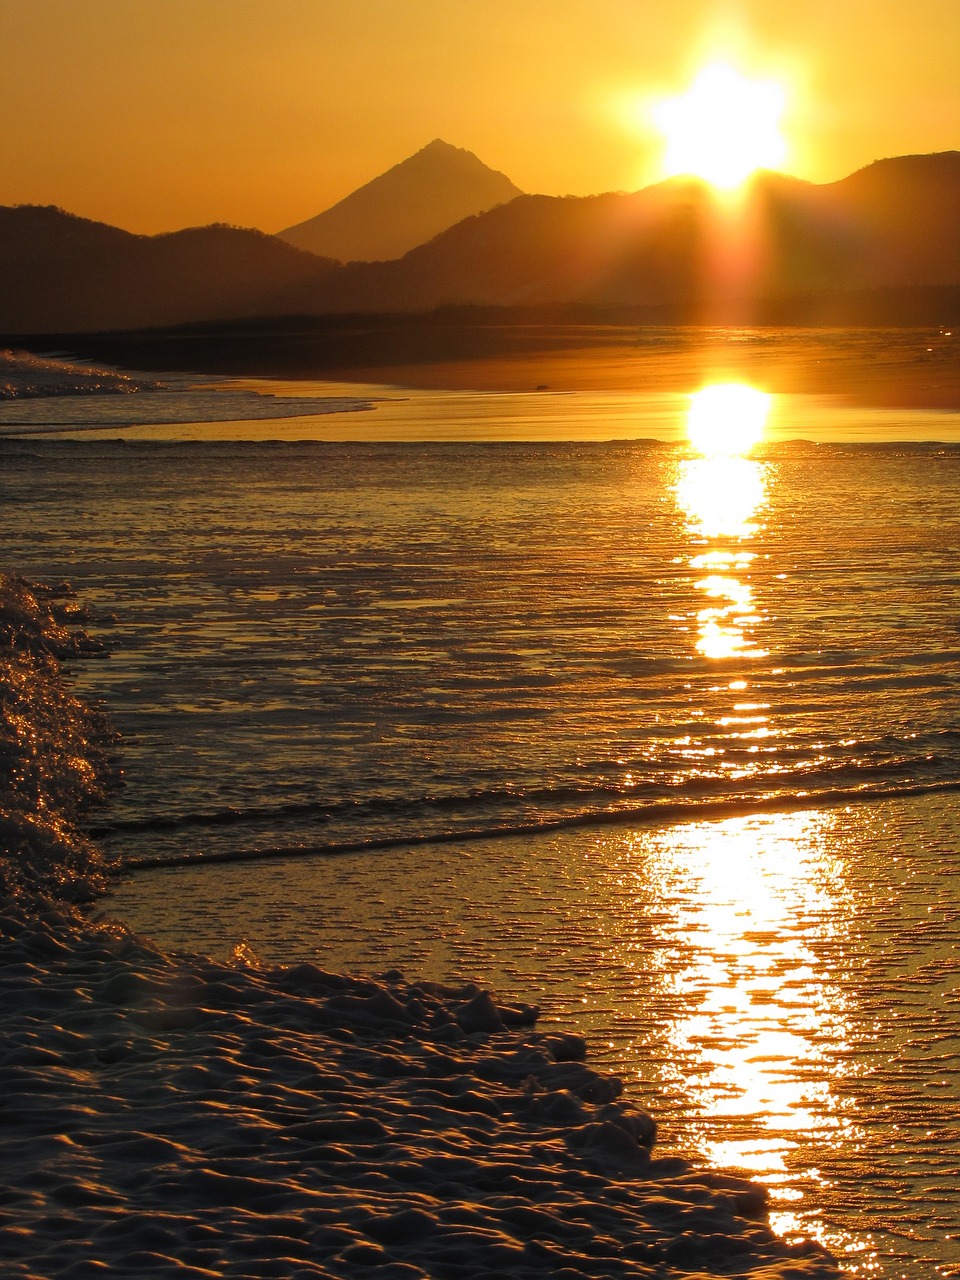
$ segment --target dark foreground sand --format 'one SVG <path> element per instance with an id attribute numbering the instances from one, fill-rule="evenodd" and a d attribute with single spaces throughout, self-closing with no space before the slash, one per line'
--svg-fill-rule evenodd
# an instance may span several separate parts
<path id="1" fill-rule="evenodd" d="M 818 1245 L 782 1243 L 766 1225 L 763 1189 L 727 1175 L 651 1156 L 654 1122 L 621 1095 L 620 1082 L 584 1066 L 585 1043 L 577 1036 L 535 1033 L 531 1009 L 499 1005 L 485 992 L 406 982 L 393 972 L 376 980 L 331 975 L 309 964 L 267 971 L 240 954 L 233 965 L 163 953 L 119 928 L 95 928 L 53 907 L 34 913 L 7 901 L 0 920 L 0 1096 L 3 1116 L 0 1255 L 4 1277 L 317 1277 L 662 1277 L 677 1276 L 826 1277 L 840 1274 Z"/>

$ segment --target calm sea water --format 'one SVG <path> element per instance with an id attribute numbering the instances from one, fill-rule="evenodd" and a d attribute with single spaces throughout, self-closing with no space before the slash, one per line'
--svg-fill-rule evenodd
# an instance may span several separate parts
<path id="1" fill-rule="evenodd" d="M 172 944 L 225 949 L 242 934 L 270 960 L 318 956 L 326 964 L 478 978 L 543 1004 L 546 1017 L 584 1026 L 600 1059 L 624 1075 L 660 1118 L 665 1147 L 749 1169 L 772 1187 L 780 1229 L 818 1234 L 863 1275 L 923 1277 L 960 1267 L 960 998 L 960 821 L 960 666 L 960 424 L 954 414 L 887 417 L 859 412 L 801 398 L 775 405 L 773 441 L 749 454 L 696 455 L 684 441 L 682 398 L 405 396 L 367 387 L 363 411 L 271 427 L 284 441 L 226 423 L 2 443 L 6 563 L 24 575 L 68 580 L 99 614 L 112 656 L 76 672 L 84 696 L 105 701 L 124 736 L 125 788 L 101 822 L 100 840 L 135 866 L 110 908 Z"/>

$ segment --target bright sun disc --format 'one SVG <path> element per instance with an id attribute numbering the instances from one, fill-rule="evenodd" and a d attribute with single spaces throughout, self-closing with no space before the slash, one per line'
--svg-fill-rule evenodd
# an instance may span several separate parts
<path id="1" fill-rule="evenodd" d="M 688 439 L 696 451 L 706 457 L 746 455 L 762 438 L 772 399 L 770 395 L 742 383 L 722 383 L 709 386 L 692 395 L 687 422 Z"/>
<path id="2" fill-rule="evenodd" d="M 755 169 L 779 167 L 786 155 L 786 143 L 778 128 L 785 101 L 784 91 L 776 82 L 749 80 L 727 64 L 719 63 L 704 67 L 685 96 L 665 100 L 654 109 L 654 120 L 666 139 L 665 168 L 667 176 L 686 174 L 700 177 L 722 189 L 738 187 Z"/>

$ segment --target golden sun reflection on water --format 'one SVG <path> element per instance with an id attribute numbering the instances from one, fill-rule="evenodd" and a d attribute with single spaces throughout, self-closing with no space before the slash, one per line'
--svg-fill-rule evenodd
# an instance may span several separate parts
<path id="1" fill-rule="evenodd" d="M 687 434 L 692 447 L 704 457 L 737 457 L 745 455 L 762 440 L 773 397 L 744 383 L 728 382 L 708 385 L 692 395 L 687 420 Z"/>
<path id="2" fill-rule="evenodd" d="M 643 839 L 643 870 L 665 909 L 657 912 L 662 945 L 654 951 L 657 976 L 674 1019 L 666 1029 L 672 1089 L 685 1093 L 690 1111 L 699 1117 L 692 1136 L 702 1155 L 716 1165 L 739 1168 L 762 1181 L 771 1191 L 775 1229 L 788 1234 L 801 1226 L 797 1211 L 804 1194 L 788 1164 L 800 1131 L 817 1131 L 817 1142 L 833 1147 L 856 1138 L 835 1086 L 849 1035 L 845 995 L 831 976 L 830 956 L 843 946 L 843 922 L 850 910 L 843 862 L 832 851 L 831 828 L 835 816 L 827 812 L 758 815 L 679 825 Z M 815 1169 L 807 1181 L 818 1182 Z"/>
<path id="3" fill-rule="evenodd" d="M 759 528 L 753 519 L 766 498 L 765 466 L 747 457 L 715 456 L 717 457 L 685 459 L 681 465 L 676 487 L 677 498 L 687 518 L 689 533 L 704 539 L 750 539 Z"/>
<path id="4" fill-rule="evenodd" d="M 674 493 L 686 520 L 688 535 L 707 549 L 689 558 L 690 567 L 700 575 L 695 584 L 707 599 L 697 614 L 697 651 L 710 660 L 765 656 L 767 652 L 751 638 L 751 631 L 763 620 L 755 607 L 747 572 L 755 555 L 739 546 L 759 532 L 755 517 L 766 501 L 766 466 L 745 455 L 760 441 L 773 397 L 742 384 L 726 383 L 707 387 L 692 396 L 687 425 L 690 442 L 701 456 L 681 461 Z"/>

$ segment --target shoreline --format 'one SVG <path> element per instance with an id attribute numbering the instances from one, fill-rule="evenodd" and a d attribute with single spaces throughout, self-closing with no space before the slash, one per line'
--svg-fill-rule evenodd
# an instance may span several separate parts
<path id="1" fill-rule="evenodd" d="M 389 1280 L 493 1274 L 564 1277 L 725 1275 L 827 1280 L 842 1273 L 825 1249 L 813 1241 L 786 1242 L 769 1228 L 766 1190 L 730 1174 L 652 1155 L 655 1122 L 623 1095 L 622 1082 L 585 1066 L 586 1043 L 579 1035 L 535 1031 L 536 1008 L 499 1002 L 478 986 L 406 981 L 395 969 L 375 978 L 330 974 L 310 962 L 266 968 L 241 940 L 228 963 L 161 949 L 117 923 L 90 920 L 62 901 L 101 889 L 103 865 L 89 844 L 77 866 L 76 820 L 102 793 L 104 724 L 62 689 L 59 659 L 95 652 L 84 633 L 65 629 L 84 618 L 79 608 L 57 613 L 22 582 L 3 579 L 5 726 L 33 744 L 48 791 L 32 814 L 30 773 L 3 796 L 5 895 L 0 910 L 0 990 L 3 994 L 1 1076 L 8 1148 L 1 1187 L 5 1275 L 50 1280 L 109 1270 L 160 1277 L 379 1275 Z"/>
<path id="2" fill-rule="evenodd" d="M 919 352 L 916 364 L 872 365 L 855 357 L 841 358 L 826 367 L 793 351 L 766 361 L 762 352 L 642 354 L 626 345 L 538 355 L 329 370 L 330 379 L 360 384 L 376 383 L 411 389 L 516 393 L 541 391 L 557 393 L 587 391 L 684 394 L 709 383 L 744 380 L 774 394 L 831 396 L 852 406 L 867 409 L 927 409 L 960 412 L 960 363 L 953 354 Z M 305 368 L 299 376 L 305 379 L 315 375 Z"/>
<path id="3" fill-rule="evenodd" d="M 610 324 L 443 324 L 429 317 L 358 317 L 352 327 L 331 322 L 237 323 L 135 333 L 52 335 L 26 339 L 35 348 L 75 349 L 78 360 L 104 359 L 124 368 L 162 374 L 174 371 L 234 378 L 340 382 L 422 390 L 506 392 L 688 393 L 711 381 L 746 380 L 771 393 L 829 395 L 858 408 L 960 410 L 960 327 L 905 329 L 663 328 Z"/>
<path id="4" fill-rule="evenodd" d="M 0 349 L 0 403 L 58 397 L 118 395 L 129 395 L 166 389 L 163 383 L 140 379 L 119 371 L 50 357 L 42 358 L 22 350 Z"/>

